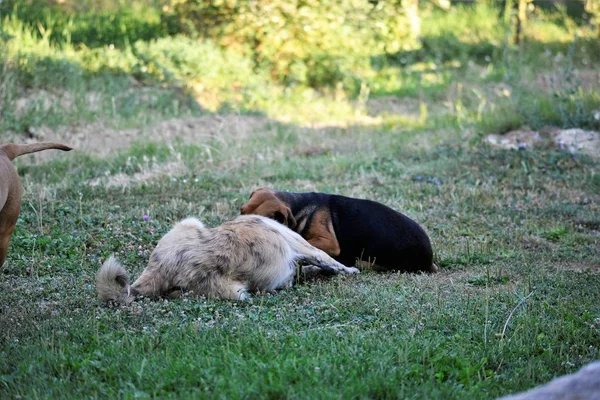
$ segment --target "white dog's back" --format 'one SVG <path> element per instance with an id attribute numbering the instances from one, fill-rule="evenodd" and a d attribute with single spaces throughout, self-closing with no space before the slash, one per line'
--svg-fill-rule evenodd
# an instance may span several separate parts
<path id="1" fill-rule="evenodd" d="M 206 282 L 208 274 L 225 276 L 231 283 L 241 282 L 246 291 L 263 290 L 273 290 L 284 286 L 295 276 L 295 266 L 294 257 L 296 253 L 290 245 L 289 236 L 297 234 L 281 225 L 264 217 L 248 216 L 237 218 L 215 228 L 208 229 L 197 219 L 189 218 L 180 222 L 160 240 L 150 259 L 147 269 L 133 285 L 134 288 L 140 280 L 144 280 L 146 271 L 153 275 L 162 271 L 174 271 L 185 272 L 162 277 L 169 281 L 168 285 L 193 290 L 201 289 L 193 286 L 193 282 Z"/>
<path id="2" fill-rule="evenodd" d="M 136 281 L 130 287 L 119 282 L 123 288 L 134 295 L 165 296 L 175 296 L 184 291 L 190 291 L 210 298 L 243 299 L 248 298 L 248 292 L 257 290 L 268 291 L 292 285 L 298 262 L 309 263 L 336 273 L 359 273 L 355 268 L 348 268 L 337 262 L 320 250 L 313 247 L 299 235 L 281 224 L 264 217 L 252 215 L 238 217 L 215 228 L 207 228 L 196 218 L 188 218 L 178 223 L 159 242 L 150 257 L 147 267 Z M 105 263 L 104 268 L 114 267 L 115 259 L 111 263 Z M 112 282 L 101 282 L 104 288 L 111 286 Z M 106 301 L 115 299 L 100 295 Z M 104 290 L 105 293 L 114 293 L 114 290 Z M 112 276 L 100 273 L 99 276 Z"/>

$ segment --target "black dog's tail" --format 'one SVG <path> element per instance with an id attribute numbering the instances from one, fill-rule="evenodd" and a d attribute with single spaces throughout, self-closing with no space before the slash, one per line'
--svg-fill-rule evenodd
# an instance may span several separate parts
<path id="1" fill-rule="evenodd" d="M 127 273 L 123 266 L 119 263 L 112 254 L 104 263 L 98 272 L 96 278 L 96 286 L 99 298 L 105 302 L 114 302 L 124 304 L 129 304 L 136 298 L 136 292 L 131 287 L 129 283 L 129 278 Z"/>

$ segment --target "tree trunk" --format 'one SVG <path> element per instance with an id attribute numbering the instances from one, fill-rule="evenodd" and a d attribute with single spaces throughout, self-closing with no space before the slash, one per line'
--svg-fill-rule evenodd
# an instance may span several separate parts
<path id="1" fill-rule="evenodd" d="M 516 22 L 515 41 L 516 44 L 520 44 L 523 38 L 524 34 L 524 30 L 527 18 L 527 0 L 518 0 L 518 6 Z"/>

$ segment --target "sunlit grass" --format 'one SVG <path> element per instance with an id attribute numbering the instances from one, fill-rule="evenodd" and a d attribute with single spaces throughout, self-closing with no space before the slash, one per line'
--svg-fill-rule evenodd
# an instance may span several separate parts
<path id="1" fill-rule="evenodd" d="M 512 47 L 507 41 L 509 31 L 503 22 L 498 20 L 497 10 L 478 5 L 474 7 L 453 7 L 450 12 L 423 10 L 421 50 L 401 52 L 388 60 L 379 56 L 372 60 L 373 69 L 361 71 L 356 77 L 360 83 L 350 94 L 337 84 L 327 89 L 310 89 L 299 85 L 287 87 L 273 80 L 267 71 L 257 69 L 251 60 L 237 51 L 221 48 L 209 40 L 196 40 L 181 36 L 164 37 L 157 40 L 129 42 L 119 46 L 107 45 L 91 48 L 68 41 L 69 27 L 63 32 L 65 40 L 58 42 L 51 38 L 55 33 L 50 26 L 25 24 L 14 16 L 5 16 L 2 21 L 4 44 L 1 56 L 5 71 L 2 91 L 6 116 L 1 123 L 2 128 L 20 132 L 42 123 L 52 126 L 65 122 L 107 120 L 126 126 L 138 118 L 149 121 L 156 120 L 147 112 L 160 106 L 162 116 L 197 115 L 201 109 L 211 112 L 258 112 L 278 120 L 307 124 L 386 123 L 385 118 L 370 119 L 364 108 L 365 101 L 380 96 L 415 97 L 429 106 L 444 99 L 457 81 L 473 82 L 505 80 L 509 69 L 530 70 L 532 64 L 552 66 L 546 53 L 556 56 L 558 45 L 563 45 L 563 55 L 567 56 L 572 38 L 577 34 L 578 40 L 571 58 L 577 64 L 590 65 L 599 57 L 590 40 L 594 32 L 591 28 L 581 27 L 565 17 L 560 25 L 552 14 L 540 13 L 529 21 L 524 51 Z M 23 89 L 32 91 L 53 89 L 73 99 L 71 110 L 56 110 L 64 105 L 40 108 L 39 103 L 21 100 L 19 109 L 15 108 L 16 101 L 23 97 Z M 140 85 L 159 89 L 160 102 L 148 102 L 148 96 L 122 93 L 141 93 Z M 450 98 L 460 115 L 480 115 L 476 108 L 472 110 L 463 100 Z M 91 113 L 87 93 L 91 90 L 98 92 L 99 104 Z M 485 98 L 487 106 L 496 102 L 495 98 Z M 475 21 L 475 24 L 461 24 L 463 20 Z M 389 116 L 396 120 L 407 116 Z M 110 83 L 119 79 L 118 86 Z"/>

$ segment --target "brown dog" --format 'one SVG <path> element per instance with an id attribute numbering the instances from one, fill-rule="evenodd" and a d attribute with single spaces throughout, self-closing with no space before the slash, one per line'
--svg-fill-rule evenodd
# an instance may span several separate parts
<path id="1" fill-rule="evenodd" d="M 297 264 L 308 264 L 304 270 L 312 272 L 316 269 L 323 269 L 339 274 L 355 274 L 359 272 L 356 268 L 349 268 L 339 263 L 320 250 L 312 246 L 296 233 L 271 219 L 255 216 L 240 216 L 215 228 L 207 228 L 197 219 L 189 218 L 180 222 L 158 242 L 145 270 L 130 287 L 125 269 L 111 256 L 103 265 L 97 275 L 97 290 L 100 298 L 105 302 L 129 303 L 139 295 L 150 296 L 177 297 L 183 292 L 191 292 L 195 295 L 221 299 L 248 300 L 250 291 L 268 291 L 291 286 L 296 275 Z"/>
<path id="2" fill-rule="evenodd" d="M 324 251 L 338 261 L 349 266 L 358 262 L 380 271 L 388 270 L 437 272 L 438 268 L 433 262 L 433 253 L 429 237 L 416 222 L 384 205 L 373 201 L 320 193 L 293 193 L 276 191 L 265 188 L 261 188 L 254 191 L 245 205 L 241 207 L 241 214 L 257 214 L 271 218 L 287 226 L 300 234 L 312 245 Z"/>
<path id="3" fill-rule="evenodd" d="M 11 161 L 21 155 L 32 153 L 48 149 L 57 149 L 65 151 L 69 151 L 73 149 L 61 144 L 49 142 L 41 142 L 27 145 L 9 144 L 0 145 L 0 268 L 3 264 L 7 254 L 10 241 L 13 232 L 20 212 L 21 204 L 21 191 L 22 191 L 18 174 Z"/>

